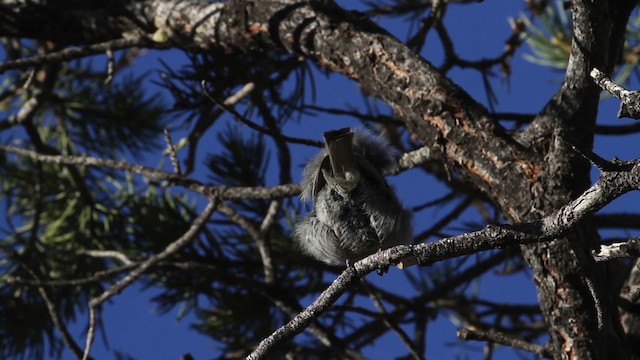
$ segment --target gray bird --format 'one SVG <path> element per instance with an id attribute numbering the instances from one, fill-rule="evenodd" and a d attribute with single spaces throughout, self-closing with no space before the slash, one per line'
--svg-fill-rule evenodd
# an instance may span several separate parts
<path id="1" fill-rule="evenodd" d="M 411 212 L 403 208 L 394 191 L 386 181 L 383 174 L 394 167 L 395 163 L 388 145 L 384 140 L 364 131 L 351 132 L 349 128 L 325 133 L 326 149 L 321 150 L 305 167 L 303 174 L 301 200 L 306 201 L 313 199 L 314 209 L 298 223 L 295 229 L 295 236 L 303 252 L 325 263 L 333 264 L 357 261 L 379 250 L 402 244 L 410 244 L 412 240 Z"/>

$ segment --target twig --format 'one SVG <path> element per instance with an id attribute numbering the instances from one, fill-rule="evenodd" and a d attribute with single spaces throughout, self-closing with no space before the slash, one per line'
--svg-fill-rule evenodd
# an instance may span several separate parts
<path id="1" fill-rule="evenodd" d="M 436 23 L 435 27 L 445 50 L 445 60 L 443 64 L 440 68 L 442 72 L 447 72 L 454 66 L 458 66 L 462 68 L 473 68 L 484 74 L 492 67 L 498 64 L 502 66 L 502 70 L 505 75 L 509 75 L 510 71 L 508 62 L 512 57 L 517 49 L 524 43 L 525 24 L 523 18 L 518 18 L 511 23 L 512 34 L 507 38 L 503 52 L 499 55 L 493 58 L 476 60 L 473 61 L 460 58 L 456 53 L 453 43 L 446 28 L 440 23 Z"/>
<path id="2" fill-rule="evenodd" d="M 190 242 L 200 231 L 219 203 L 218 199 L 211 199 L 203 211 L 193 222 L 190 228 L 179 238 L 167 246 L 164 250 L 157 254 L 152 256 L 141 264 L 134 270 L 122 279 L 98 296 L 90 301 L 90 306 L 95 307 L 99 306 L 105 301 L 120 292 L 129 285 L 150 268 L 175 253 Z"/>
<path id="3" fill-rule="evenodd" d="M 512 337 L 506 334 L 493 331 L 488 331 L 474 330 L 466 328 L 461 328 L 456 335 L 462 340 L 473 340 L 486 341 L 528 351 L 543 357 L 552 359 L 553 356 L 550 350 L 544 346 L 530 343 L 524 340 Z"/>
<path id="4" fill-rule="evenodd" d="M 36 95 L 27 100 L 16 114 L 10 116 L 4 121 L 0 122 L 0 130 L 2 130 L 18 125 L 31 118 L 40 107 L 40 97 Z"/>
<path id="5" fill-rule="evenodd" d="M 122 170 L 138 174 L 154 180 L 164 180 L 172 184 L 182 186 L 199 194 L 207 197 L 214 196 L 224 199 L 273 199 L 298 195 L 301 187 L 297 184 L 288 184 L 269 187 L 233 187 L 206 185 L 196 180 L 171 173 L 136 164 L 108 159 L 83 156 L 55 155 L 47 155 L 17 147 L 0 144 L 0 150 L 28 157 L 37 161 L 56 164 L 73 165 L 81 165 L 110 168 Z"/>
<path id="6" fill-rule="evenodd" d="M 594 305 L 596 312 L 597 323 L 599 331 L 603 331 L 605 325 L 605 321 L 603 314 L 602 306 L 602 302 L 599 295 L 596 290 L 594 285 L 590 278 L 586 277 L 584 279 L 591 296 L 594 301 Z"/>
<path id="7" fill-rule="evenodd" d="M 393 175 L 412 168 L 422 164 L 426 162 L 435 158 L 433 153 L 434 151 L 433 147 L 425 146 L 420 148 L 406 153 L 402 155 L 398 161 L 398 165 L 397 168 L 393 169 L 388 173 L 385 173 L 385 175 Z"/>
<path id="8" fill-rule="evenodd" d="M 107 49 L 105 53 L 107 57 L 107 76 L 104 81 L 104 85 L 110 85 L 114 77 L 115 60 L 113 51 L 110 47 L 109 49 Z"/>
<path id="9" fill-rule="evenodd" d="M 438 233 L 453 221 L 455 220 L 474 202 L 475 198 L 470 196 L 464 199 L 457 205 L 447 214 L 441 219 L 434 224 L 429 228 L 419 234 L 415 235 L 415 243 L 420 243 L 428 239 L 429 237 Z"/>
<path id="10" fill-rule="evenodd" d="M 420 53 L 425 43 L 427 34 L 434 24 L 440 24 L 448 6 L 447 2 L 440 0 L 435 0 L 431 2 L 431 11 L 427 17 L 421 20 L 421 27 L 412 38 L 407 41 L 407 46 L 409 47 L 417 53 Z"/>
<path id="11" fill-rule="evenodd" d="M 599 250 L 593 250 L 592 255 L 597 262 L 606 261 L 616 258 L 631 257 L 636 257 L 640 256 L 640 238 L 632 237 L 628 241 L 624 242 L 616 243 L 608 245 L 600 245 Z"/>
<path id="12" fill-rule="evenodd" d="M 594 79 L 594 82 L 604 90 L 608 92 L 617 98 L 622 99 L 629 95 L 632 92 L 628 90 L 617 84 L 608 78 L 604 73 L 597 69 L 593 68 L 589 75 Z"/>
<path id="13" fill-rule="evenodd" d="M 265 234 L 278 219 L 277 215 L 279 212 L 281 205 L 281 201 L 277 199 L 272 201 L 271 202 L 267 212 L 264 217 L 259 230 L 261 234 Z"/>
<path id="14" fill-rule="evenodd" d="M 565 139 L 560 135 L 558 135 L 558 139 L 563 142 L 569 146 L 580 155 L 584 158 L 590 162 L 600 170 L 602 171 L 609 170 L 615 170 L 618 165 L 603 158 L 594 152 L 590 149 L 578 146 Z"/>
<path id="15" fill-rule="evenodd" d="M 247 358 L 247 360 L 257 360 L 265 357 L 270 349 L 285 340 L 302 331 L 316 318 L 323 313 L 337 300 L 347 287 L 366 273 L 356 270 L 356 266 L 351 266 L 341 273 L 335 281 L 324 291 L 319 296 L 315 301 L 296 316 L 290 321 L 263 340 L 260 343 L 256 348 Z M 370 271 L 374 271 L 377 268 L 371 268 Z"/>
<path id="16" fill-rule="evenodd" d="M 468 283 L 474 279 L 487 272 L 502 263 L 512 255 L 508 249 L 504 249 L 484 259 L 480 260 L 454 276 L 448 278 L 446 282 L 437 283 L 427 291 L 422 294 L 416 299 L 418 303 L 427 303 L 444 296 L 460 286 Z"/>
<path id="17" fill-rule="evenodd" d="M 291 169 L 292 168 L 291 161 L 291 154 L 288 143 L 280 136 L 278 137 L 273 137 L 278 154 L 279 176 L 279 182 L 283 184 L 292 182 Z M 262 95 L 254 94 L 255 95 L 251 98 L 256 105 L 266 127 L 271 131 L 282 136 L 282 132 L 276 118 L 272 113 L 270 107 L 264 99 Z"/>
<path id="18" fill-rule="evenodd" d="M 99 297 L 94 298 L 89 301 L 89 308 L 90 320 L 86 343 L 84 351 L 84 360 L 89 355 L 95 331 L 95 315 L 94 310 L 108 299 L 119 293 L 135 281 L 139 277 L 152 267 L 175 253 L 190 242 L 198 234 L 217 206 L 220 200 L 214 198 L 210 200 L 205 208 L 199 216 L 195 218 L 190 228 L 179 238 L 167 246 L 164 250 L 157 254 L 152 256 L 142 263 L 127 275 L 102 293 Z"/>
<path id="19" fill-rule="evenodd" d="M 305 139 L 287 136 L 273 131 L 255 123 L 243 116 L 232 108 L 219 101 L 208 92 L 206 80 L 202 80 L 201 85 L 204 93 L 207 98 L 231 114 L 236 119 L 252 129 L 264 134 L 277 138 L 280 138 L 288 142 L 293 143 L 317 147 L 323 147 L 324 145 L 321 141 Z"/>
<path id="20" fill-rule="evenodd" d="M 0 150 L 16 154 L 30 158 L 37 161 L 55 164 L 72 165 L 83 165 L 109 168 L 128 171 L 134 173 L 156 180 L 165 180 L 181 184 L 190 183 L 197 183 L 197 181 L 181 177 L 178 175 L 166 172 L 141 165 L 133 164 L 127 162 L 84 156 L 56 155 L 48 155 L 12 146 L 0 144 Z"/>
<path id="21" fill-rule="evenodd" d="M 85 255 L 93 257 L 102 257 L 115 258 L 121 261 L 125 265 L 132 265 L 133 263 L 126 255 L 120 252 L 112 250 L 81 250 L 76 253 L 81 255 Z"/>
<path id="22" fill-rule="evenodd" d="M 364 122 L 365 121 L 376 123 L 384 124 L 388 124 L 400 126 L 405 123 L 401 120 L 392 116 L 380 114 L 376 115 L 360 113 L 354 110 L 348 110 L 337 108 L 331 108 L 308 104 L 304 104 L 300 106 L 295 108 L 300 110 L 304 113 L 307 108 L 313 111 L 336 115 L 349 116 L 355 118 Z"/>
<path id="23" fill-rule="evenodd" d="M 36 69 L 32 69 L 29 73 L 26 80 L 25 81 L 22 86 L 22 89 L 26 90 L 27 89 L 31 86 L 32 83 L 36 73 Z"/>
<path id="24" fill-rule="evenodd" d="M 362 278 L 361 283 L 363 287 L 368 294 L 374 305 L 381 315 L 383 320 L 387 327 L 396 333 L 400 339 L 406 346 L 408 348 L 411 355 L 414 359 L 419 360 L 424 359 L 424 356 L 420 354 L 417 350 L 415 345 L 411 339 L 401 327 L 390 317 L 383 304 L 378 294 L 373 291 L 364 278 Z"/>
<path id="25" fill-rule="evenodd" d="M 232 221 L 245 230 L 255 241 L 262 261 L 264 271 L 265 281 L 268 285 L 275 281 L 275 273 L 270 248 L 265 235 L 260 229 L 255 227 L 251 222 L 227 204 L 221 201 L 219 205 L 219 211 L 228 217 Z"/>
<path id="26" fill-rule="evenodd" d="M 10 69 L 21 69 L 33 66 L 40 66 L 46 64 L 60 62 L 102 53 L 108 50 L 114 50 L 132 47 L 144 47 L 163 48 L 169 46 L 164 44 L 152 41 L 148 36 L 144 35 L 139 37 L 118 39 L 90 45 L 83 47 L 71 47 L 63 50 L 42 55 L 8 61 L 0 64 L 0 73 Z"/>
<path id="27" fill-rule="evenodd" d="M 184 187 L 206 197 L 216 196 L 222 199 L 238 200 L 236 199 L 277 199 L 299 195 L 301 190 L 299 184 L 286 184 L 269 187 L 232 187 L 207 185 L 197 180 L 141 165 L 121 161 L 85 156 L 57 155 L 47 155 L 13 146 L 0 144 L 0 151 L 8 152 L 27 157 L 37 161 L 55 164 L 72 165 L 81 165 L 108 168 L 122 170 L 141 175 L 153 180 L 163 180 L 176 185 Z M 424 147 L 406 154 L 399 160 L 399 166 L 394 173 L 410 168 L 428 160 L 431 150 Z M 0 131 L 2 128 L 2 123 L 0 123 Z"/>
<path id="28" fill-rule="evenodd" d="M 174 172 L 179 175 L 182 176 L 182 172 L 181 170 L 179 161 L 176 152 L 175 148 L 170 135 L 169 130 L 165 128 L 163 131 L 164 132 L 165 140 L 167 144 L 167 148 L 166 152 L 168 152 L 173 168 Z"/>
<path id="29" fill-rule="evenodd" d="M 82 358 L 82 350 L 79 346 L 73 339 L 59 314 L 55 304 L 50 299 L 44 287 L 38 285 L 37 289 L 45 304 L 50 317 L 52 321 L 60 333 L 64 342 L 67 346 L 74 354 L 78 359 Z M 36 281 L 41 282 L 33 270 L 23 263 L 21 265 L 34 279 Z"/>
<path id="30" fill-rule="evenodd" d="M 341 359 L 348 359 L 363 360 L 366 358 L 356 351 L 347 347 L 344 343 L 319 323 L 315 322 L 308 327 L 308 331 L 316 337 L 318 341 L 333 351 L 337 353 Z M 274 303 L 283 311 L 293 318 L 299 311 L 299 304 L 295 308 L 281 299 L 273 296 L 272 294 L 265 293 L 263 294 Z"/>
<path id="31" fill-rule="evenodd" d="M 225 99 L 222 104 L 229 107 L 236 104 L 242 99 L 251 93 L 255 88 L 255 83 L 251 82 L 245 84 L 242 88 L 235 93 Z M 206 96 L 211 99 L 211 95 Z M 205 94 L 207 94 L 206 89 L 205 90 Z"/>
<path id="32" fill-rule="evenodd" d="M 213 125 L 215 121 L 222 114 L 224 110 L 219 108 L 205 117 L 200 117 L 188 135 L 177 143 L 181 144 L 185 141 L 187 142 L 189 147 L 185 163 L 185 172 L 182 174 L 188 174 L 192 172 L 197 152 L 197 147 L 200 139 L 205 133 L 208 128 Z M 228 106 L 232 106 L 251 93 L 255 89 L 255 85 L 252 83 L 247 83 L 239 90 L 225 99 L 223 103 Z"/>
<path id="33" fill-rule="evenodd" d="M 640 230 L 640 214 L 622 213 L 613 213 L 609 212 L 605 214 L 596 214 L 593 218 L 596 227 L 601 228 L 621 228 L 636 229 Z"/>
<path id="34" fill-rule="evenodd" d="M 95 313 L 95 308 L 91 306 L 89 308 L 89 319 L 87 335 L 85 346 L 83 353 L 82 360 L 88 360 L 91 349 L 95 335 L 95 328 L 96 324 Z"/>
<path id="35" fill-rule="evenodd" d="M 37 281 L 27 280 L 10 276 L 6 279 L 8 283 L 14 283 L 38 286 L 47 286 L 51 287 L 58 286 L 80 286 L 101 281 L 132 269 L 138 264 L 133 262 L 132 264 L 97 272 L 91 276 L 83 278 L 59 280 L 43 280 Z"/>
<path id="36" fill-rule="evenodd" d="M 605 125 L 596 125 L 595 129 L 595 133 L 603 135 L 623 135 L 632 134 L 640 132 L 640 123 L 635 123 L 624 125 L 615 125 L 611 126 Z"/>
<path id="37" fill-rule="evenodd" d="M 607 77 L 604 73 L 597 69 L 593 68 L 590 75 L 599 86 L 621 100 L 621 104 L 617 115 L 618 118 L 627 117 L 636 119 L 640 118 L 640 91 L 630 91 L 615 83 Z"/>
<path id="38" fill-rule="evenodd" d="M 437 198 L 433 200 L 428 201 L 425 203 L 411 208 L 411 212 L 415 213 L 423 210 L 430 207 L 436 206 L 441 204 L 445 204 L 452 200 L 456 197 L 458 196 L 456 192 L 457 191 L 450 191 L 450 192 Z"/>
<path id="39" fill-rule="evenodd" d="M 18 277 L 8 276 L 7 275 L 6 282 L 10 284 L 12 283 L 29 285 L 34 286 L 45 286 L 49 287 L 68 286 L 79 286 L 98 282 L 132 269 L 138 266 L 141 262 L 132 262 L 131 264 L 96 272 L 91 276 L 83 278 L 58 280 L 39 280 L 41 281 L 23 279 Z M 191 271 L 195 270 L 204 271 L 216 271 L 220 265 L 217 261 L 218 266 L 192 262 L 171 262 L 163 261 L 156 266 L 164 266 L 177 268 L 184 271 Z"/>

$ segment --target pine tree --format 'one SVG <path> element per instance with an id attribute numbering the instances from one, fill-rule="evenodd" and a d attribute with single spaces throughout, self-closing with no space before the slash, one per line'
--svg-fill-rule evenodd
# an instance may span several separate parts
<path id="1" fill-rule="evenodd" d="M 446 315 L 457 327 L 460 340 L 481 340 L 488 359 L 499 344 L 549 358 L 640 359 L 638 316 L 638 227 L 640 216 L 636 209 L 599 212 L 604 206 L 640 187 L 640 162 L 604 159 L 594 152 L 594 140 L 606 135 L 633 135 L 640 131 L 636 122 L 602 126 L 599 117 L 612 118 L 598 109 L 603 86 L 622 101 L 620 115 L 638 119 L 637 95 L 618 86 L 632 87 L 637 81 L 639 25 L 635 1 L 525 1 L 501 39 L 487 39 L 487 44 L 504 44 L 503 51 L 479 60 L 465 57 L 454 25 L 456 10 L 490 5 L 467 1 L 418 1 L 400 0 L 349 2 L 279 0 L 211 2 L 137 0 L 86 1 L 4 0 L 0 5 L 0 35 L 3 51 L 0 66 L 0 215 L 0 358 L 60 357 L 65 348 L 79 358 L 91 357 L 91 342 L 102 334 L 103 305 L 134 284 L 159 292 L 152 300 L 160 311 L 195 314 L 194 328 L 216 341 L 218 358 L 363 358 L 391 334 L 397 345 L 397 358 L 425 359 L 435 318 Z M 321 134 L 335 124 L 365 127 L 389 140 L 398 163 L 392 174 L 411 180 L 413 199 L 402 199 L 413 211 L 415 245 L 382 250 L 348 266 L 322 264 L 302 254 L 293 236 L 294 225 L 309 209 L 298 200 L 302 154 L 314 154 L 323 146 Z M 511 76 L 540 67 L 556 69 L 559 80 L 552 96 L 534 112 L 505 113 L 495 110 Z M 538 304 L 514 304 L 512 299 L 484 300 L 478 292 L 494 275 L 519 276 L 537 290 Z M 471 70 L 483 85 L 485 99 L 474 99 L 460 84 L 459 69 Z M 364 107 L 337 98 L 344 84 L 357 84 L 352 91 L 362 94 Z M 88 333 L 80 339 L 67 329 L 73 321 L 87 321 Z M 365 275 L 399 264 L 408 266 L 401 270 L 392 268 L 380 278 Z M 531 63 L 515 66 L 514 60 L 523 56 Z M 441 59 L 432 58 L 435 47 L 441 50 Z M 406 289 L 392 286 L 397 280 L 407 284 Z"/>

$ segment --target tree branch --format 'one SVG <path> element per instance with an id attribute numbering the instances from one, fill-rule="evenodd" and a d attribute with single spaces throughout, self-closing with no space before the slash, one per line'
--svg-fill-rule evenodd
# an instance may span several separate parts
<path id="1" fill-rule="evenodd" d="M 626 257 L 640 257 L 640 238 L 633 237 L 628 240 L 629 241 L 607 245 L 600 245 L 600 248 L 597 250 L 593 250 L 593 256 L 596 261 L 608 261 L 612 259 Z"/>
<path id="2" fill-rule="evenodd" d="M 533 222 L 513 225 L 490 225 L 479 231 L 412 246 L 401 245 L 370 255 L 344 270 L 328 288 L 320 294 L 316 300 L 289 322 L 261 341 L 253 353 L 247 357 L 251 360 L 265 358 L 271 348 L 301 332 L 309 323 L 322 314 L 337 300 L 350 284 L 367 274 L 377 269 L 387 267 L 409 256 L 415 256 L 420 264 L 424 266 L 447 259 L 493 249 L 503 248 L 521 244 L 531 244 L 539 242 L 548 242 L 570 230 L 580 222 L 623 194 L 633 190 L 640 190 L 640 161 L 618 163 L 618 171 L 604 171 L 597 182 L 576 199 L 549 216 Z"/>
<path id="3" fill-rule="evenodd" d="M 590 75 L 599 86 L 621 100 L 621 104 L 617 115 L 619 119 L 625 117 L 636 119 L 640 119 L 640 91 L 630 91 L 615 83 L 611 80 L 602 72 L 596 68 L 593 68 Z"/>
<path id="4" fill-rule="evenodd" d="M 139 277 L 146 272 L 152 267 L 175 253 L 194 239 L 206 223 L 218 205 L 219 200 L 214 198 L 209 200 L 209 202 L 200 215 L 195 218 L 190 228 L 179 238 L 168 245 L 165 249 L 149 258 L 140 264 L 132 271 L 101 294 L 89 301 L 89 313 L 90 317 L 89 326 L 83 359 L 87 358 L 90 352 L 95 330 L 95 309 L 100 306 L 107 300 L 120 292 L 130 285 Z"/>
<path id="5" fill-rule="evenodd" d="M 253 122 L 246 118 L 229 106 L 213 97 L 208 91 L 206 82 L 204 79 L 201 83 L 204 95 L 210 100 L 232 115 L 235 119 L 241 122 L 250 128 L 263 134 L 265 134 L 277 139 L 281 139 L 288 142 L 316 147 L 321 147 L 324 145 L 321 141 L 297 138 L 284 135 L 280 133 L 264 127 Z"/>
<path id="6" fill-rule="evenodd" d="M 130 38 L 117 39 L 95 44 L 88 45 L 83 47 L 71 47 L 58 51 L 36 56 L 7 61 L 0 64 L 0 74 L 11 69 L 25 69 L 29 67 L 41 66 L 45 64 L 57 63 L 104 53 L 108 51 L 134 47 L 163 48 L 168 48 L 167 44 L 158 43 L 153 41 L 147 36 L 143 35 Z"/>
<path id="7" fill-rule="evenodd" d="M 49 296 L 46 290 L 43 286 L 38 286 L 37 289 L 45 304 L 50 317 L 53 323 L 60 333 L 63 341 L 71 351 L 78 359 L 82 358 L 82 350 L 72 337 L 59 314 L 56 306 Z M 21 264 L 33 278 L 37 282 L 41 282 L 34 271 L 22 262 Z"/>
<path id="8" fill-rule="evenodd" d="M 247 232 L 255 242 L 259 252 L 262 261 L 264 274 L 266 283 L 270 284 L 275 281 L 275 276 L 272 258 L 270 248 L 268 245 L 265 234 L 260 228 L 256 227 L 247 219 L 230 206 L 223 202 L 220 202 L 219 207 L 219 211 L 228 217 L 232 221 L 237 224 Z M 269 212 L 265 217 L 269 216 Z"/>
<path id="9" fill-rule="evenodd" d="M 328 330 L 318 323 L 314 322 L 309 325 L 308 330 L 313 335 L 325 346 L 335 352 L 343 359 L 365 360 L 365 358 L 358 352 L 344 345 L 344 343 Z M 295 307 L 286 303 L 283 299 L 274 297 L 272 294 L 263 294 L 272 300 L 279 308 L 293 318 L 299 311 L 300 306 L 298 305 Z"/>
<path id="10" fill-rule="evenodd" d="M 383 304 L 381 300 L 379 295 L 372 289 L 366 283 L 365 279 L 361 279 L 361 283 L 369 295 L 370 298 L 376 308 L 380 314 L 386 326 L 396 333 L 402 342 L 408 348 L 411 355 L 415 360 L 419 360 L 424 359 L 424 356 L 417 351 L 416 345 L 406 333 L 398 324 L 397 322 L 390 317 Z"/>
<path id="11" fill-rule="evenodd" d="M 301 187 L 297 184 L 288 184 L 269 187 L 233 187 L 206 185 L 196 180 L 184 177 L 174 173 L 167 172 L 136 164 L 108 159 L 83 156 L 53 155 L 47 155 L 24 149 L 12 146 L 0 144 L 0 150 L 7 152 L 16 154 L 30 158 L 37 161 L 56 164 L 73 165 L 83 165 L 108 168 L 122 170 L 141 175 L 154 180 L 165 180 L 171 184 L 175 184 L 186 188 L 206 197 L 215 196 L 224 199 L 274 199 L 298 195 Z"/>
<path id="12" fill-rule="evenodd" d="M 553 359 L 553 353 L 546 347 L 541 345 L 533 344 L 517 338 L 512 337 L 506 334 L 493 331 L 488 331 L 476 330 L 465 328 L 458 330 L 458 337 L 462 340 L 474 340 L 487 341 L 492 343 L 496 343 L 508 346 L 517 349 L 525 350 L 546 358 Z"/>

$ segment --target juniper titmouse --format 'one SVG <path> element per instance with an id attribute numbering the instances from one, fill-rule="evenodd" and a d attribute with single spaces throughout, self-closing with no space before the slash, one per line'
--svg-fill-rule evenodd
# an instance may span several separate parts
<path id="1" fill-rule="evenodd" d="M 353 262 L 361 259 L 379 250 L 402 244 L 410 244 L 412 235 L 410 212 L 402 207 L 396 195 L 384 178 L 383 173 L 393 168 L 395 163 L 390 150 L 386 142 L 364 131 L 352 132 L 347 128 L 341 130 L 325 133 L 327 148 L 319 152 L 306 166 L 303 173 L 301 200 L 307 201 L 313 198 L 315 208 L 296 226 L 295 235 L 303 252 L 327 263 Z"/>

